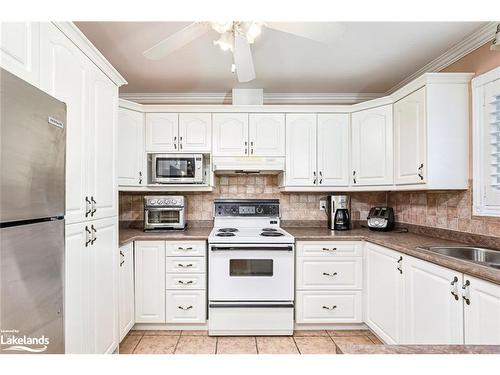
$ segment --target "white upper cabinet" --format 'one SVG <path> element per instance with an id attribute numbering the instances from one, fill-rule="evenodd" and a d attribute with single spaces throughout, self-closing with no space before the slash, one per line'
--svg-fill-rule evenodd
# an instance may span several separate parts
<path id="1" fill-rule="evenodd" d="M 39 58 L 40 48 L 39 23 L 35 22 L 0 22 L 0 66 L 35 86 L 39 87 Z"/>
<path id="2" fill-rule="evenodd" d="M 144 168 L 145 162 L 145 140 L 144 135 L 145 121 L 145 117 L 143 113 L 120 107 L 119 110 L 119 117 L 117 129 L 117 176 L 119 185 L 128 186 L 135 186 L 145 183 L 145 172 Z"/>
<path id="3" fill-rule="evenodd" d="M 42 23 L 40 30 L 41 42 L 40 67 L 41 71 L 40 82 L 41 89 L 60 100 L 66 103 L 67 111 L 66 184 L 66 223 L 84 221 L 89 209 L 84 197 L 90 199 L 87 168 L 88 162 L 89 124 L 89 92 L 90 74 L 89 63 L 83 53 L 53 25 L 49 23 Z"/>
<path id="4" fill-rule="evenodd" d="M 316 149 L 317 129 L 317 118 L 316 114 L 286 114 L 286 180 L 285 184 L 289 186 L 315 186 L 318 180 L 317 171 Z"/>
<path id="5" fill-rule="evenodd" d="M 281 157 L 285 156 L 285 115 L 283 114 L 262 113 L 258 114 L 249 114 L 249 154 L 256 156 Z"/>
<path id="6" fill-rule="evenodd" d="M 462 297 L 464 301 L 465 339 L 465 344 L 470 345 L 500 345 L 500 285 L 495 284 L 466 275 L 464 275 L 464 284 L 462 290 Z"/>
<path id="7" fill-rule="evenodd" d="M 89 185 L 90 183 L 89 195 L 93 198 L 92 217 L 97 218 L 111 217 L 118 215 L 117 202 L 117 192 L 115 156 L 115 140 L 118 105 L 118 88 L 101 72 L 96 68 L 92 68 L 90 84 L 90 96 L 89 107 L 90 111 L 89 122 L 90 135 L 88 145 L 88 154 L 90 159 L 89 166 Z"/>
<path id="8" fill-rule="evenodd" d="M 426 125 L 425 116 L 426 112 L 425 105 L 425 86 L 401 99 L 394 104 L 394 158 L 395 180 L 395 184 L 414 184 L 425 183 L 426 153 Z"/>
<path id="9" fill-rule="evenodd" d="M 173 152 L 178 151 L 178 127 L 179 117 L 178 113 L 146 113 L 146 152 Z"/>
<path id="10" fill-rule="evenodd" d="M 199 152 L 211 152 L 212 136 L 212 128 L 211 113 L 179 113 L 179 130 L 178 134 L 179 143 L 178 147 L 180 151 Z"/>
<path id="11" fill-rule="evenodd" d="M 382 106 L 356 112 L 352 114 L 352 173 L 351 177 L 353 186 L 362 185 L 389 185 L 393 183 L 393 126 L 392 105 L 384 105 Z"/>
<path id="12" fill-rule="evenodd" d="M 365 319 L 366 324 L 387 344 L 396 344 L 401 342 L 403 335 L 404 279 L 402 273 L 402 266 L 403 258 L 401 254 L 391 250 L 369 243 L 365 243 L 365 290 L 366 296 Z"/>
<path id="13" fill-rule="evenodd" d="M 349 114 L 318 114 L 317 146 L 317 153 L 318 185 L 329 186 L 349 186 Z"/>
<path id="14" fill-rule="evenodd" d="M 464 339 L 463 320 L 463 304 L 459 294 L 459 290 L 462 284 L 462 274 L 458 272 L 416 258 L 404 256 L 403 270 L 405 281 L 405 334 L 404 343 L 413 344 L 463 344 Z"/>
<path id="15" fill-rule="evenodd" d="M 248 113 L 213 113 L 213 156 L 246 156 L 249 154 L 248 133 Z"/>

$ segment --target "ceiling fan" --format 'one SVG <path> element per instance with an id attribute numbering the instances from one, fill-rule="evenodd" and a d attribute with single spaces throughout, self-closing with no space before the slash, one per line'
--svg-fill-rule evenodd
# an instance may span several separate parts
<path id="1" fill-rule="evenodd" d="M 214 45 L 218 45 L 223 51 L 232 51 L 233 57 L 232 73 L 236 73 L 239 82 L 249 82 L 256 78 L 250 45 L 254 43 L 256 39 L 261 33 L 263 27 L 276 30 L 324 44 L 329 44 L 343 34 L 344 26 L 339 23 L 328 23 L 312 22 L 308 23 L 278 22 L 258 22 L 231 21 L 227 22 L 194 22 L 143 52 L 144 56 L 149 59 L 158 60 L 183 47 L 211 30 L 215 31 L 220 34 L 220 38 L 214 41 Z"/>

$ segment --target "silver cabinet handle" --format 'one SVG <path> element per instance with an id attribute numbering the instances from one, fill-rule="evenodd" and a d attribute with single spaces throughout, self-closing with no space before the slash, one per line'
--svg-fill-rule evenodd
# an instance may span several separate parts
<path id="1" fill-rule="evenodd" d="M 353 183 L 356 184 L 357 183 L 356 176 L 356 172 L 354 169 L 353 174 Z"/>
<path id="2" fill-rule="evenodd" d="M 93 196 L 92 195 L 90 199 L 92 203 L 92 207 L 91 216 L 93 217 L 96 212 L 96 208 L 95 206 L 97 202 L 95 201 Z"/>
<path id="3" fill-rule="evenodd" d="M 88 247 L 89 244 L 91 244 L 91 234 L 92 234 L 88 227 L 86 225 L 85 228 L 86 236 L 85 247 Z"/>
<path id="4" fill-rule="evenodd" d="M 458 281 L 458 277 L 456 275 L 451 282 L 450 285 L 453 287 L 451 291 L 452 296 L 458 301 L 459 297 L 457 291 L 457 287 L 456 285 Z"/>
<path id="5" fill-rule="evenodd" d="M 179 250 L 186 251 L 193 250 L 193 248 L 191 247 L 184 248 L 179 246 L 178 249 Z"/>
<path id="6" fill-rule="evenodd" d="M 336 272 L 331 273 L 323 272 L 322 275 L 326 276 L 330 276 L 332 277 L 338 275 L 338 273 Z"/>
<path id="7" fill-rule="evenodd" d="M 245 150 L 245 155 L 249 154 L 248 153 L 248 149 L 247 145 L 248 147 L 248 142 L 246 141 L 244 142 Z"/>
<path id="8" fill-rule="evenodd" d="M 181 306 L 177 306 L 179 307 L 177 308 L 185 311 L 194 308 L 192 307 L 194 306 L 190 305 L 186 307 Z"/>
<path id="9" fill-rule="evenodd" d="M 403 273 L 402 268 L 401 269 L 402 265 L 403 258 L 401 255 L 397 262 L 398 266 L 397 265 L 397 269 L 400 273 L 401 274 Z"/>
<path id="10" fill-rule="evenodd" d="M 91 206 L 91 202 L 88 197 L 87 195 L 85 198 L 86 208 L 85 217 L 89 217 L 87 216 L 91 213 L 92 209 L 90 208 Z"/>
<path id="11" fill-rule="evenodd" d="M 313 184 L 316 184 L 317 180 L 316 175 L 316 171 L 313 171 L 313 175 L 314 181 L 313 179 Z"/>
<path id="12" fill-rule="evenodd" d="M 190 281 L 185 282 L 181 280 L 178 280 L 178 284 L 186 285 L 193 284 L 193 280 L 188 280 Z"/>
<path id="13" fill-rule="evenodd" d="M 142 184 L 142 171 L 139 171 L 139 184 Z"/>
<path id="14" fill-rule="evenodd" d="M 469 291 L 470 281 L 468 280 L 467 279 L 465 283 L 462 287 L 462 296 L 467 305 L 470 305 L 470 296 Z"/>
<path id="15" fill-rule="evenodd" d="M 184 268 L 188 268 L 193 266 L 193 264 L 185 264 L 187 265 L 179 263 L 178 266 L 179 267 Z"/>
<path id="16" fill-rule="evenodd" d="M 418 175 L 421 180 L 423 180 L 424 179 L 423 174 L 423 169 L 424 165 L 422 162 L 418 168 Z"/>
<path id="17" fill-rule="evenodd" d="M 252 141 L 250 143 L 251 149 L 251 153 L 253 156 L 254 150 L 254 142 Z"/>
<path id="18" fill-rule="evenodd" d="M 177 136 L 174 136 L 173 141 L 174 145 L 174 149 L 177 149 Z"/>
<path id="19" fill-rule="evenodd" d="M 92 223 L 91 227 L 92 233 L 93 231 L 92 239 L 90 243 L 92 244 L 90 245 L 93 245 L 97 238 L 96 235 L 97 232 L 95 228 Z"/>
<path id="20" fill-rule="evenodd" d="M 120 267 L 122 267 L 125 262 L 124 258 L 124 254 L 120 249 L 120 253 L 119 251 L 121 258 Z"/>
<path id="21" fill-rule="evenodd" d="M 333 248 L 322 248 L 323 251 L 335 251 L 338 249 L 335 247 Z"/>
<path id="22" fill-rule="evenodd" d="M 179 149 L 181 149 L 182 151 L 183 147 L 183 143 L 182 145 L 183 138 L 181 135 L 179 138 Z"/>
<path id="23" fill-rule="evenodd" d="M 322 308 L 325 309 L 329 310 L 333 310 L 337 308 L 337 305 L 332 305 L 331 307 L 323 305 Z"/>

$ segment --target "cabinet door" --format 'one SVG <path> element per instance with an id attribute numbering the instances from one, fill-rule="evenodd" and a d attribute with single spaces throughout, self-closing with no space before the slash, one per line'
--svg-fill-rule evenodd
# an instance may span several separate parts
<path id="1" fill-rule="evenodd" d="M 39 27 L 40 23 L 36 22 L 0 22 L 0 61 L 1 67 L 7 70 L 33 85 L 39 87 L 39 74 L 40 70 L 39 61 L 40 46 Z"/>
<path id="2" fill-rule="evenodd" d="M 404 257 L 403 272 L 405 281 L 405 336 L 404 343 L 409 344 L 463 344 L 464 340 L 463 327 L 463 306 L 462 299 L 458 297 L 458 289 L 462 282 L 462 274 L 434 264 L 411 257 Z"/>
<path id="3" fill-rule="evenodd" d="M 248 114 L 244 113 L 217 113 L 213 115 L 213 156 L 243 156 L 248 155 Z"/>
<path id="4" fill-rule="evenodd" d="M 316 114 L 286 114 L 286 185 L 291 186 L 314 186 L 317 184 L 316 151 Z"/>
<path id="5" fill-rule="evenodd" d="M 249 114 L 249 135 L 250 155 L 259 156 L 275 157 L 280 156 L 285 156 L 285 114 Z"/>
<path id="6" fill-rule="evenodd" d="M 40 83 L 41 89 L 60 100 L 66 103 L 67 109 L 66 176 L 66 223 L 83 222 L 87 210 L 85 199 L 89 188 L 87 172 L 88 156 L 88 97 L 89 69 L 87 59 L 84 54 L 51 23 L 41 23 Z"/>
<path id="7" fill-rule="evenodd" d="M 179 117 L 177 113 L 146 113 L 146 152 L 170 152 L 178 150 L 178 119 Z"/>
<path id="8" fill-rule="evenodd" d="M 184 290 L 166 290 L 166 323 L 206 323 L 206 295 L 205 291 L 201 290 L 186 291 Z"/>
<path id="9" fill-rule="evenodd" d="M 179 150 L 189 152 L 211 152 L 212 136 L 212 128 L 211 113 L 179 113 Z"/>
<path id="10" fill-rule="evenodd" d="M 90 346 L 90 323 L 89 319 L 90 313 L 90 276 L 88 270 L 88 266 L 90 259 L 89 243 L 90 235 L 90 229 L 81 223 L 66 225 L 65 232 L 65 282 L 64 289 L 65 293 L 64 308 L 65 314 L 64 318 L 65 328 L 65 352 L 68 354 L 77 354 L 92 353 Z"/>
<path id="11" fill-rule="evenodd" d="M 136 241 L 134 250 L 135 264 L 135 319 L 136 323 L 165 323 L 165 241 Z"/>
<path id="12" fill-rule="evenodd" d="M 365 247 L 365 289 L 366 293 L 365 322 L 374 332 L 388 344 L 397 344 L 402 341 L 403 329 L 403 307 L 404 303 L 403 294 L 403 276 L 398 268 L 403 260 L 401 254 L 366 242 Z"/>
<path id="13" fill-rule="evenodd" d="M 136 186 L 145 183 L 145 174 L 143 169 L 145 152 L 144 145 L 144 115 L 145 114 L 124 108 L 119 108 L 119 117 L 117 129 L 117 155 L 116 159 L 118 184 L 124 186 Z"/>
<path id="14" fill-rule="evenodd" d="M 357 112 L 352 114 L 352 182 L 354 186 L 359 185 L 388 185 L 393 183 L 393 167 L 392 104 Z"/>
<path id="15" fill-rule="evenodd" d="M 317 153 L 318 157 L 318 185 L 329 186 L 349 186 L 349 114 L 318 114 L 318 149 Z"/>
<path id="16" fill-rule="evenodd" d="M 93 233 L 93 242 L 89 248 L 91 256 L 90 267 L 89 271 L 91 280 L 91 300 L 90 304 L 91 314 L 91 325 L 89 334 L 93 339 L 92 345 L 93 349 L 92 352 L 97 354 L 112 353 L 117 348 L 119 341 L 119 262 L 118 241 L 117 218 L 108 218 L 106 219 L 92 221 L 88 223 Z"/>
<path id="17" fill-rule="evenodd" d="M 134 317 L 134 268 L 133 247 L 133 243 L 130 243 L 120 248 L 119 280 L 119 311 L 120 333 L 120 340 L 121 342 L 133 326 L 135 322 Z"/>
<path id="18" fill-rule="evenodd" d="M 115 156 L 115 139 L 118 105 L 118 88 L 102 73 L 93 67 L 92 72 L 92 78 L 90 82 L 90 98 L 89 113 L 90 134 L 88 146 L 89 148 L 89 183 L 90 185 L 89 194 L 94 200 L 92 218 L 103 218 L 117 216 L 117 190 Z"/>
<path id="19" fill-rule="evenodd" d="M 464 280 L 465 288 L 463 292 L 464 297 L 468 299 L 469 304 L 466 303 L 467 299 L 464 299 L 465 339 L 465 344 L 470 345 L 500 345 L 500 285 L 495 284 L 466 275 L 464 275 Z"/>
<path id="20" fill-rule="evenodd" d="M 403 98 L 394 104 L 394 150 L 395 184 L 416 184 L 425 182 L 426 151 L 426 126 L 425 91 L 424 87 Z"/>

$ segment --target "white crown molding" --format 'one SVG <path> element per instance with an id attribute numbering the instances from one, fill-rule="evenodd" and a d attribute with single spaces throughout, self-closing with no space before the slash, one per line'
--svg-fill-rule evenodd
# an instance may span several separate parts
<path id="1" fill-rule="evenodd" d="M 301 104 L 305 105 L 330 104 L 353 104 L 378 98 L 385 94 L 379 93 L 264 93 L 264 104 L 271 105 Z M 142 104 L 165 104 L 169 105 L 184 104 L 232 104 L 232 98 L 231 93 L 121 93 L 120 98 Z"/>
<path id="2" fill-rule="evenodd" d="M 119 87 L 128 83 L 121 75 L 97 49 L 88 39 L 76 26 L 73 22 L 52 22 L 55 26 L 71 40 L 98 68 Z"/>
<path id="3" fill-rule="evenodd" d="M 389 90 L 388 90 L 386 94 L 390 94 L 402 87 L 423 74 L 429 72 L 438 72 L 452 64 L 476 49 L 493 40 L 498 23 L 496 22 L 489 22 L 470 34 L 464 39 L 455 45 L 447 51 L 433 60 L 411 75 L 407 77 Z"/>

